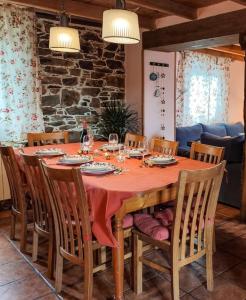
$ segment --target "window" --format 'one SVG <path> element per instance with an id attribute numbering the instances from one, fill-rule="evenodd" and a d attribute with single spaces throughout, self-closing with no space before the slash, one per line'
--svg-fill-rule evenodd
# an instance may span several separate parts
<path id="1" fill-rule="evenodd" d="M 198 123 L 204 123 L 208 124 L 222 122 L 226 122 L 227 120 L 228 99 L 229 87 L 229 68 L 230 60 L 226 58 L 219 58 L 208 55 L 192 52 L 186 52 L 179 56 L 177 70 L 177 102 L 176 106 L 177 116 L 177 126 L 183 126 L 192 125 Z"/>

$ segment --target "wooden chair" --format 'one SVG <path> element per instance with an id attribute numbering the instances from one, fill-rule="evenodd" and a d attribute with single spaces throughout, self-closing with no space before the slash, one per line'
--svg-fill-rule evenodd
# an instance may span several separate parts
<path id="1" fill-rule="evenodd" d="M 218 147 L 210 145 L 193 142 L 191 146 L 190 158 L 192 159 L 201 161 L 213 164 L 218 164 L 223 160 L 224 154 L 224 147 Z"/>
<path id="2" fill-rule="evenodd" d="M 56 240 L 56 260 L 55 285 L 57 292 L 60 292 L 62 287 L 63 260 L 66 259 L 71 262 L 84 267 L 84 284 L 85 288 L 84 293 L 84 299 L 88 300 L 92 299 L 93 281 L 93 272 L 98 271 L 93 268 L 93 250 L 99 249 L 100 245 L 95 241 L 92 240 L 91 224 L 89 217 L 89 209 L 81 175 L 80 169 L 53 169 L 42 163 L 41 164 L 42 171 L 44 178 L 46 187 L 48 191 L 53 215 Z"/>
<path id="3" fill-rule="evenodd" d="M 145 138 L 144 136 L 136 134 L 131 133 L 127 133 L 125 137 L 125 142 L 124 144 L 128 147 L 136 148 L 141 147 L 141 142 L 142 144 Z"/>
<path id="4" fill-rule="evenodd" d="M 134 241 L 134 291 L 138 294 L 142 292 L 142 270 L 143 264 L 147 265 L 161 272 L 170 272 L 172 280 L 172 300 L 179 300 L 179 272 L 182 267 L 195 261 L 206 255 L 207 287 L 209 291 L 213 291 L 213 241 L 214 221 L 217 202 L 225 166 L 225 160 L 221 163 L 211 168 L 202 170 L 190 171 L 185 170 L 181 171 L 179 177 L 176 206 L 174 212 L 174 220 L 172 226 L 171 240 L 158 241 L 136 230 L 133 231 Z M 142 248 L 143 242 L 153 245 L 164 250 L 168 250 L 171 258 L 170 266 L 162 266 L 148 259 L 143 256 Z"/>
<path id="5" fill-rule="evenodd" d="M 69 143 L 69 133 L 65 131 L 61 131 L 63 132 L 42 133 L 28 133 L 27 136 L 28 142 L 28 146 L 37 146 L 54 144 L 63 143 Z"/>
<path id="6" fill-rule="evenodd" d="M 223 160 L 224 154 L 224 147 L 218 147 L 210 145 L 193 142 L 191 146 L 190 158 L 192 159 L 210 163 L 213 164 L 218 164 Z M 216 239 L 215 230 L 214 232 L 214 236 L 213 251 L 216 252 Z"/>
<path id="7" fill-rule="evenodd" d="M 33 262 L 37 261 L 39 236 L 45 237 L 49 241 L 48 252 L 48 270 L 47 275 L 51 278 L 53 274 L 53 261 L 54 247 L 53 222 L 51 208 L 47 191 L 45 185 L 40 167 L 39 160 L 36 156 L 32 156 L 22 153 L 22 157 L 24 161 L 25 165 L 25 172 L 29 189 L 31 193 L 34 220 L 33 243 L 33 247 L 32 258 Z"/>
<path id="8" fill-rule="evenodd" d="M 166 140 L 158 138 L 153 138 L 151 141 L 151 151 L 158 152 L 169 155 L 177 155 L 178 148 L 179 142 Z"/>
<path id="9" fill-rule="evenodd" d="M 21 252 L 25 252 L 26 248 L 27 236 L 27 224 L 32 221 L 32 209 L 28 210 L 28 200 L 30 203 L 30 196 L 28 192 L 27 186 L 24 174 L 21 171 L 16 160 L 16 156 L 12 147 L 0 147 L 0 151 L 6 172 L 9 183 L 11 195 L 12 202 L 11 217 L 11 230 L 10 237 L 13 241 L 15 238 L 15 233 L 17 218 L 20 222 L 21 227 L 20 234 L 20 248 Z"/>

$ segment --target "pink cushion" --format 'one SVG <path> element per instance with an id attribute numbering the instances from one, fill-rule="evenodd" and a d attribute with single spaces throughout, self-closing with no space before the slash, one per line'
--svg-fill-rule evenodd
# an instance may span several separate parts
<path id="1" fill-rule="evenodd" d="M 173 221 L 174 218 L 173 209 L 169 208 L 166 209 L 155 213 L 155 218 L 159 220 L 162 224 L 162 225 L 167 226 L 171 225 Z"/>
<path id="2" fill-rule="evenodd" d="M 132 227 L 134 222 L 133 221 L 133 216 L 130 214 L 128 214 L 124 217 L 123 222 L 123 229 L 127 229 L 126 228 Z"/>
<path id="3" fill-rule="evenodd" d="M 162 225 L 161 224 L 158 220 L 152 217 L 151 215 L 147 214 L 137 214 L 135 215 L 134 216 L 134 223 L 137 228 L 144 233 L 152 238 L 156 240 L 167 240 L 169 237 L 169 231 L 167 227 Z"/>

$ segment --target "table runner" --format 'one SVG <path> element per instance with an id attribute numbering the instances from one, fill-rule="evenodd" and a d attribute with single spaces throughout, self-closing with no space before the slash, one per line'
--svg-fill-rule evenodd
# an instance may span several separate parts
<path id="1" fill-rule="evenodd" d="M 141 192 L 145 192 L 151 189 L 166 187 L 177 182 L 180 170 L 186 169 L 191 170 L 203 169 L 211 167 L 211 164 L 193 160 L 182 157 L 176 157 L 178 163 L 164 168 L 155 167 L 149 168 L 145 167 L 141 167 L 141 160 L 135 159 L 127 159 L 125 165 L 128 171 L 119 175 L 112 174 L 103 176 L 90 176 L 82 175 L 88 200 L 91 208 L 92 231 L 100 244 L 116 248 L 117 244 L 112 231 L 111 219 L 121 206 L 124 201 L 133 196 Z M 22 148 L 24 153 L 32 155 L 39 149 L 53 147 L 59 148 L 68 154 L 77 154 L 80 148 L 80 143 L 72 144 L 61 144 L 54 146 L 42 146 Z M 65 169 L 69 167 L 55 164 L 59 158 L 49 158 L 45 160 L 51 167 Z M 16 150 L 17 159 L 21 168 L 24 169 L 24 163 L 18 150 Z M 105 161 L 102 151 L 101 155 L 94 158 L 95 161 Z M 108 162 L 121 166 L 113 156 Z M 97 141 L 94 148 L 98 148 L 103 144 Z"/>

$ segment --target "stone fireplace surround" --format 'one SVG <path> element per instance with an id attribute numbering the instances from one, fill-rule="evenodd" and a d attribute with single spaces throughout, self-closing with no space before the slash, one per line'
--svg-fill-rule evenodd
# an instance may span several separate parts
<path id="1" fill-rule="evenodd" d="M 79 129 L 81 125 L 81 120 L 86 117 L 96 135 L 98 131 L 97 128 L 98 116 L 101 112 L 101 108 L 107 103 L 115 100 L 124 101 L 125 97 L 125 74 L 124 63 L 125 57 L 124 48 L 116 44 L 109 44 L 102 41 L 101 36 L 101 25 L 86 22 L 81 24 L 71 25 L 79 29 L 81 46 L 81 53 L 62 53 L 49 50 L 49 30 L 51 26 L 58 24 L 54 17 L 44 14 L 37 14 L 37 21 L 38 54 L 40 62 L 40 71 L 42 90 L 42 94 L 41 105 L 44 117 L 45 131 L 50 132 L 60 130 L 66 130 L 75 131 Z"/>

